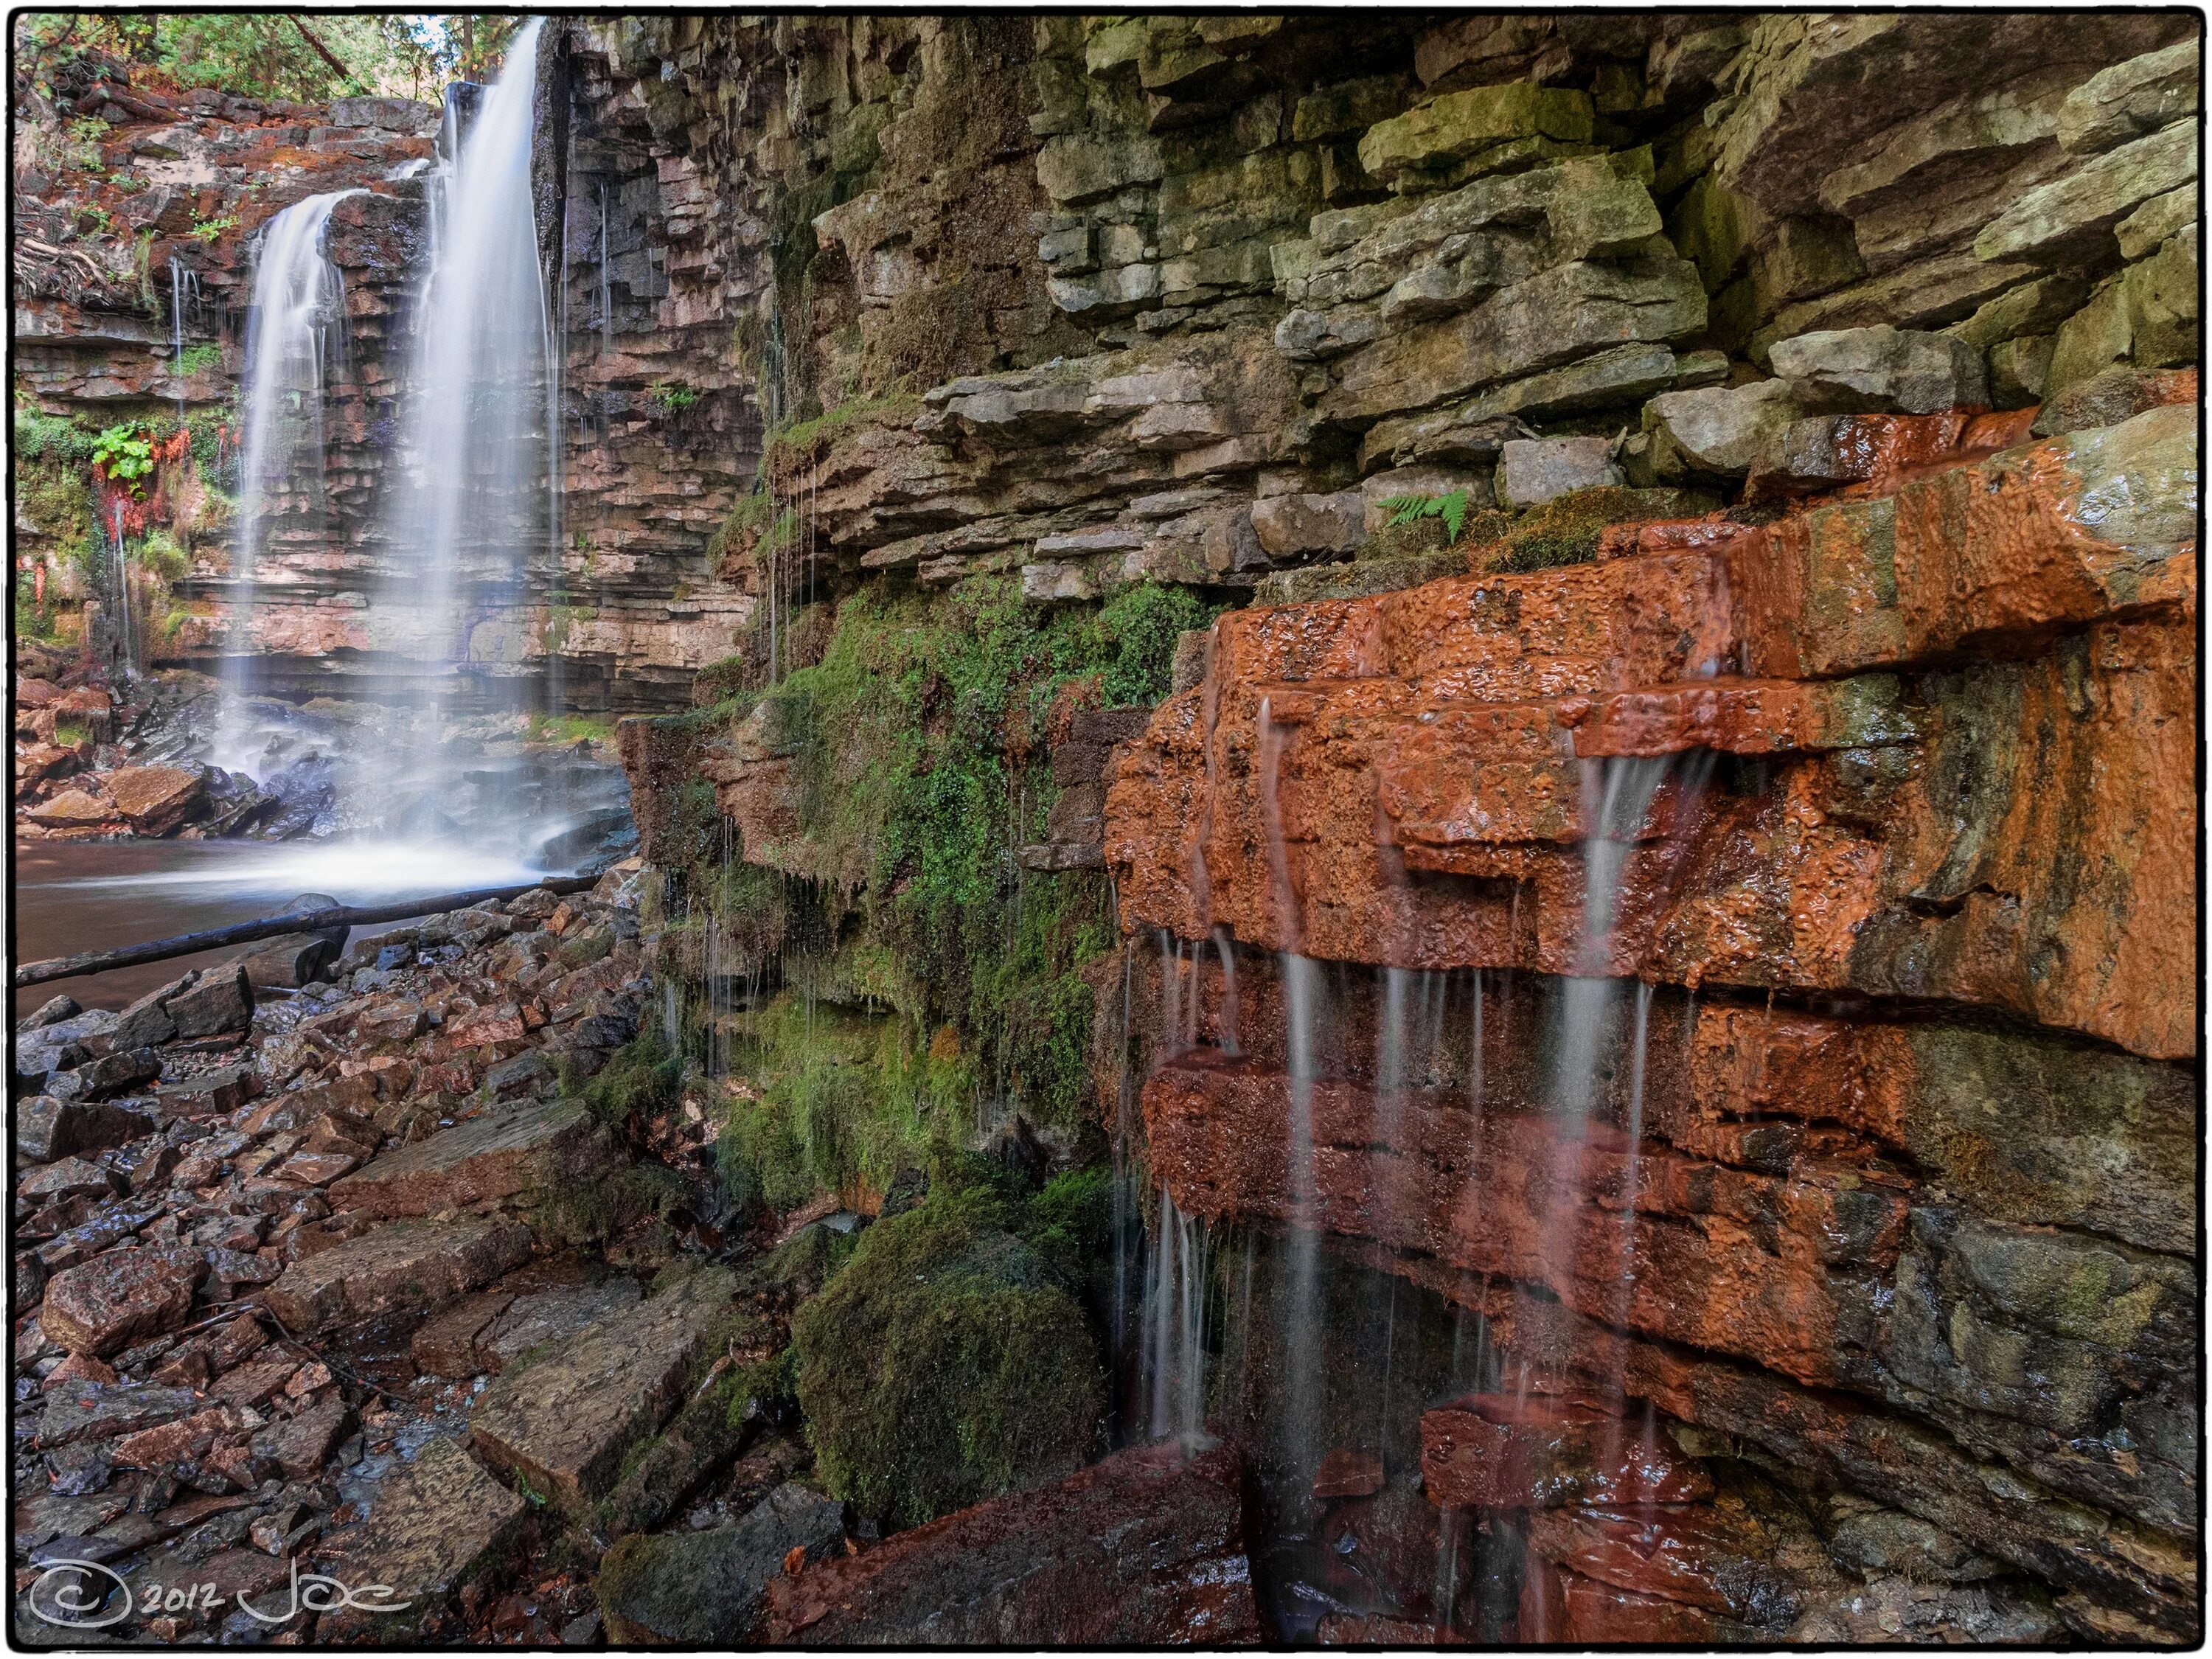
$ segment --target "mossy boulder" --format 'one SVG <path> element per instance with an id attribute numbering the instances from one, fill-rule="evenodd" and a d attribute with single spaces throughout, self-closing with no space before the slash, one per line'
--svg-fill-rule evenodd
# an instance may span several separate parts
<path id="1" fill-rule="evenodd" d="M 1081 1464 L 1098 1439 L 1105 1404 L 1105 1376 L 1081 1310 L 1050 1261 L 1011 1231 L 1013 1207 L 985 1188 L 936 1192 L 920 1207 L 868 1229 L 848 1265 L 799 1312 L 793 1327 L 798 1394 L 822 1474 L 833 1494 L 900 1525 L 916 1525 L 997 1494 L 1063 1477 Z"/>

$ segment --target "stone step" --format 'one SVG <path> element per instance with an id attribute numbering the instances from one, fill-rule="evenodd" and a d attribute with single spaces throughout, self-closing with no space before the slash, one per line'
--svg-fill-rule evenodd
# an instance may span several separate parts
<path id="1" fill-rule="evenodd" d="M 526 1259 L 532 1248 L 532 1231 L 523 1223 L 494 1218 L 465 1218 L 439 1223 L 410 1220 L 391 1223 L 292 1264 L 263 1297 L 266 1306 L 296 1336 L 396 1310 L 431 1311 L 491 1281 Z"/>
<path id="2" fill-rule="evenodd" d="M 317 1638 L 390 1644 L 415 1636 L 449 1605 L 453 1593 L 510 1545 L 527 1516 L 527 1504 L 489 1474 L 454 1438 L 428 1441 L 412 1464 L 392 1473 L 373 1492 L 368 1516 L 358 1526 L 330 1539 L 318 1553 L 318 1569 L 333 1573 L 359 1594 L 359 1604 L 322 1615 Z M 377 1599 L 407 1602 L 405 1608 L 381 1613 L 374 1609 Z M 365 1591 L 366 1585 L 386 1585 L 390 1595 L 380 1599 Z"/>
<path id="3" fill-rule="evenodd" d="M 516 1474 L 573 1515 L 611 1486 L 626 1450 L 663 1423 L 680 1401 L 689 1374 L 732 1316 L 736 1279 L 726 1270 L 709 1267 L 634 1309 L 615 1315 L 584 1330 L 537 1364 L 503 1375 L 483 1393 L 471 1420 L 471 1445 L 493 1468 Z"/>
<path id="4" fill-rule="evenodd" d="M 527 1199 L 548 1184 L 567 1158 L 580 1151 L 591 1134 L 592 1124 L 581 1101 L 571 1099 L 501 1108 L 382 1156 L 332 1184 L 329 1194 L 332 1206 L 375 1219 L 423 1216 L 489 1202 Z"/>
<path id="5" fill-rule="evenodd" d="M 898 1535 L 878 1547 L 806 1568 L 799 1577 L 771 1581 L 769 1642 L 834 1647 L 946 1644 L 1021 1647 L 1177 1644 L 1213 1648 L 1262 1640 L 1243 1531 L 1243 1474 L 1236 1450 L 1224 1446 L 1189 1458 L 1164 1443 L 1121 1452 L 1054 1486 L 994 1499 Z"/>

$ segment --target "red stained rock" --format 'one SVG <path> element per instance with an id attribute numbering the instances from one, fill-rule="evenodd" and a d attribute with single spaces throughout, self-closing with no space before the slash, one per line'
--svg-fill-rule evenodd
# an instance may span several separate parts
<path id="1" fill-rule="evenodd" d="M 859 1555 L 810 1565 L 801 1578 L 771 1581 L 769 1642 L 837 1647 L 922 1643 L 1019 1647 L 1176 1644 L 1211 1647 L 1255 1643 L 1261 1639 L 1242 1532 L 1242 1473 L 1235 1451 L 1224 1447 L 1185 1461 L 1175 1449 L 1155 1446 L 1125 1450 L 1050 1487 L 1002 1497 L 898 1535 Z"/>
<path id="2" fill-rule="evenodd" d="M 1385 1480 L 1382 1459 L 1375 1453 L 1340 1447 L 1331 1449 L 1323 1459 L 1314 1478 L 1312 1494 L 1316 1499 L 1366 1497 L 1382 1489 Z"/>
<path id="3" fill-rule="evenodd" d="M 1206 683 L 1164 702 L 1109 764 L 1105 835 L 1125 923 L 1200 940 L 1222 926 L 1243 944 L 1352 963 L 1586 971 L 1581 843 L 1598 759 L 1705 749 L 1771 757 L 1756 793 L 1662 790 L 1624 868 L 1614 933 L 1599 948 L 1608 969 L 1679 982 L 1956 1000 L 2089 1034 L 2160 1059 L 2194 1052 L 2193 966 L 2194 411 L 2176 405 L 2111 428 L 1973 458 L 2018 422 L 1965 422 L 1935 471 L 1897 461 L 1874 492 L 1830 499 L 1760 530 L 1527 576 L 1450 579 L 1382 598 L 1228 613 L 1216 626 Z M 1887 670 L 1964 660 L 1958 672 L 1907 680 Z"/>
<path id="4" fill-rule="evenodd" d="M 1533 1555 L 1527 1563 L 1520 1601 L 1516 1640 L 1528 1644 L 1565 1645 L 1612 1644 L 1643 1646 L 1672 1644 L 1705 1644 L 1716 1639 L 1716 1624 L 1710 1612 L 1679 1601 L 1641 1595 L 1595 1581 Z"/>
<path id="5" fill-rule="evenodd" d="M 123 769 L 106 775 L 101 784 L 109 800 L 138 835 L 156 836 L 163 836 L 188 820 L 205 799 L 205 773 L 198 768 L 153 766 Z"/>
<path id="6" fill-rule="evenodd" d="M 182 1322 L 191 1306 L 194 1289 L 207 1270 L 198 1250 L 145 1249 L 112 1251 L 55 1275 L 46 1285 L 40 1322 L 48 1337 L 73 1351 L 102 1358 Z"/>
<path id="7" fill-rule="evenodd" d="M 1432 1500 L 1449 1507 L 1541 1509 L 1576 1504 L 1625 1504 L 1690 1503 L 1711 1494 L 1711 1482 L 1697 1462 L 1680 1456 L 1654 1427 L 1605 1411 L 1584 1399 L 1574 1396 L 1478 1395 L 1422 1414 L 1423 1482 Z"/>
<path id="8" fill-rule="evenodd" d="M 1659 1336 L 1753 1359 L 1809 1383 L 1837 1381 L 1842 1334 L 1871 1306 L 1865 1273 L 1893 1264 L 1905 1224 L 1905 1194 L 1849 1165 L 1800 1158 L 1783 1176 L 1716 1164 L 1646 1144 L 1632 1162 L 1619 1130 L 1593 1123 L 1586 1142 L 1563 1141 L 1541 1115 L 1495 1109 L 1486 1115 L 1479 1146 L 1463 1098 L 1408 1091 L 1387 1123 L 1371 1091 L 1355 1083 L 1322 1079 L 1313 1087 L 1314 1181 L 1320 1225 L 1343 1237 L 1369 1238 L 1466 1271 L 1546 1285 L 1577 1311 Z M 1156 1172 L 1186 1212 L 1287 1222 L 1300 1214 L 1288 1158 L 1290 1085 L 1281 1073 L 1196 1052 L 1164 1066 L 1146 1085 L 1141 1101 Z M 1636 1218 L 1626 1224 L 1621 1208 L 1632 1190 Z"/>
<path id="9" fill-rule="evenodd" d="M 356 1018 L 355 1030 L 362 1041 L 372 1042 L 406 1042 L 427 1030 L 427 1017 L 421 1003 L 413 998 L 401 997 L 380 1001 L 362 1011 Z"/>
<path id="10" fill-rule="evenodd" d="M 218 1377 L 209 1390 L 212 1397 L 235 1407 L 259 1407 L 276 1396 L 299 1368 L 300 1361 L 281 1354 L 276 1358 L 251 1361 Z"/>
<path id="11" fill-rule="evenodd" d="M 592 1126 L 579 1102 L 529 1102 L 495 1110 L 378 1158 L 331 1185 L 331 1204 L 368 1218 L 429 1215 L 450 1208 L 526 1195 L 547 1182 L 561 1159 L 574 1155 L 588 1139 Z"/>
<path id="12" fill-rule="evenodd" d="M 444 1034 L 455 1048 L 480 1048 L 500 1042 L 514 1042 L 525 1038 L 528 1031 L 518 1006 L 513 1002 L 503 1001 L 460 1014 L 449 1022 Z"/>
<path id="13" fill-rule="evenodd" d="M 336 1324 L 392 1310 L 434 1309 L 489 1281 L 527 1257 L 532 1239 L 527 1227 L 516 1223 L 491 1219 L 465 1219 L 438 1225 L 398 1222 L 301 1255 L 263 1295 L 270 1308 L 293 1334 L 302 1336 Z M 304 1243 L 313 1229 L 302 1227 L 293 1237 Z"/>

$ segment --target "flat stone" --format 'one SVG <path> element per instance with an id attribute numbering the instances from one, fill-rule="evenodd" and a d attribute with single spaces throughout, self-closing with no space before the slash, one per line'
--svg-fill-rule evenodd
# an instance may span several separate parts
<path id="1" fill-rule="evenodd" d="M 103 1167 L 72 1155 L 59 1159 L 20 1179 L 15 1188 L 18 1198 L 36 1207 L 81 1196 L 103 1200 L 118 1192 L 119 1185 L 112 1173 Z"/>
<path id="2" fill-rule="evenodd" d="M 602 1562 L 596 1586 L 608 1638 L 617 1644 L 758 1645 L 766 1635 L 767 1586 L 783 1573 L 793 1550 L 811 1559 L 842 1547 L 842 1504 L 793 1483 L 779 1486 L 735 1524 L 687 1534 L 634 1534 L 621 1540 Z"/>
<path id="3" fill-rule="evenodd" d="M 251 1061 L 242 1061 L 199 1076 L 161 1085 L 156 1094 L 165 1109 L 175 1115 L 195 1116 L 231 1114 L 258 1095 L 261 1086 L 260 1074 Z"/>
<path id="4" fill-rule="evenodd" d="M 1378 179 L 1397 187 L 1512 141 L 1540 138 L 1569 144 L 1587 144 L 1593 134 L 1593 108 L 1587 93 L 1539 87 L 1524 82 L 1510 82 L 1450 94 L 1370 128 L 1358 145 L 1361 167 Z"/>
<path id="5" fill-rule="evenodd" d="M 1710 387 L 1662 393 L 1646 404 L 1643 417 L 1644 429 L 1662 435 L 1695 471 L 1725 477 L 1744 475 L 1768 453 L 1802 412 L 1787 382 L 1774 379 L 1734 387 Z"/>
<path id="6" fill-rule="evenodd" d="M 684 1384 L 713 1332 L 728 1316 L 734 1279 L 722 1268 L 707 1268 L 650 1300 L 582 1331 L 538 1363 L 503 1376 L 482 1395 L 471 1421 L 471 1444 L 494 1468 L 514 1472 L 573 1515 L 609 1488 L 628 1448 L 658 1427 L 681 1399 Z"/>
<path id="7" fill-rule="evenodd" d="M 550 1179 L 560 1159 L 580 1146 L 592 1133 L 589 1116 L 580 1100 L 529 1102 L 498 1109 L 373 1159 L 368 1165 L 333 1182 L 329 1194 L 333 1207 L 375 1219 L 434 1214 L 444 1210 L 529 1196 Z"/>
<path id="8" fill-rule="evenodd" d="M 522 1527 L 529 1511 L 523 1499 L 500 1484 L 454 1439 L 441 1437 L 426 1444 L 412 1463 L 388 1475 L 371 1493 L 368 1516 L 357 1526 L 325 1540 L 316 1558 L 348 1583 L 389 1585 L 391 1600 L 409 1601 L 406 1609 L 385 1614 L 356 1607 L 322 1615 L 318 1638 L 368 1639 L 387 1643 L 404 1640 L 429 1616 L 444 1609 L 464 1584 L 497 1559 Z"/>
<path id="9" fill-rule="evenodd" d="M 489 1218 L 469 1218 L 436 1224 L 411 1220 L 392 1223 L 295 1262 L 263 1296 L 269 1308 L 294 1335 L 303 1335 L 396 1310 L 433 1310 L 494 1279 L 526 1258 L 532 1246 L 529 1228 L 519 1223 Z"/>
<path id="10" fill-rule="evenodd" d="M 560 1285 L 517 1297 L 476 1333 L 475 1346 L 480 1369 L 498 1372 L 527 1362 L 530 1355 L 637 1306 L 644 1297 L 636 1279 L 616 1274 L 593 1283 Z"/>
<path id="11" fill-rule="evenodd" d="M 424 1375 L 449 1378 L 470 1377 L 483 1369 L 477 1350 L 477 1336 L 514 1299 L 509 1293 L 493 1291 L 466 1297 L 433 1316 L 416 1330 L 410 1342 L 410 1356 L 418 1370 Z"/>
<path id="12" fill-rule="evenodd" d="M 831 1647 L 946 1645 L 1000 1647 L 1184 1645 L 1213 1648 L 1263 1642 L 1242 1528 L 1243 1480 L 1237 1453 L 1226 1446 L 1185 1460 L 1178 1448 L 1154 1445 L 1123 1451 L 1050 1486 L 996 1498 L 896 1536 L 876 1547 L 770 1581 L 769 1643 Z"/>
<path id="13" fill-rule="evenodd" d="M 303 1480 L 317 1479 L 328 1458 L 354 1426 L 354 1413 L 343 1399 L 335 1394 L 289 1418 L 280 1418 L 253 1437 L 253 1454 L 274 1462 L 289 1480 Z"/>
<path id="14" fill-rule="evenodd" d="M 38 1426 L 37 1443 L 42 1450 L 87 1439 L 104 1439 L 136 1432 L 189 1415 L 205 1402 L 189 1388 L 127 1382 L 107 1384 L 87 1382 L 68 1384 L 49 1395 Z"/>
<path id="15" fill-rule="evenodd" d="M 1267 497 L 1255 501 L 1251 510 L 1252 526 L 1262 550 L 1273 559 L 1293 559 L 1316 553 L 1348 554 L 1356 549 L 1363 538 L 1364 501 L 1359 492 L 1352 490 L 1327 495 L 1294 494 Z"/>

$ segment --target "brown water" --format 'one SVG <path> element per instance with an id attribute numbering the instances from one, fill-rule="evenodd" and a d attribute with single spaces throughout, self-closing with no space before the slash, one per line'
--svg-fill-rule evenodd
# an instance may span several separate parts
<path id="1" fill-rule="evenodd" d="M 256 844 L 159 841 L 125 841 L 93 843 L 17 842 L 14 848 L 15 902 L 9 921 L 10 964 L 122 946 L 279 914 L 302 892 L 325 893 L 344 903 L 384 902 L 530 880 L 535 872 L 501 861 L 387 843 Z M 212 965 L 244 948 L 234 947 L 14 991 L 12 1018 L 18 1019 L 58 994 L 66 992 L 85 1006 L 117 1008 L 198 966 Z M 394 921 L 357 931 L 373 933 L 403 925 Z"/>

